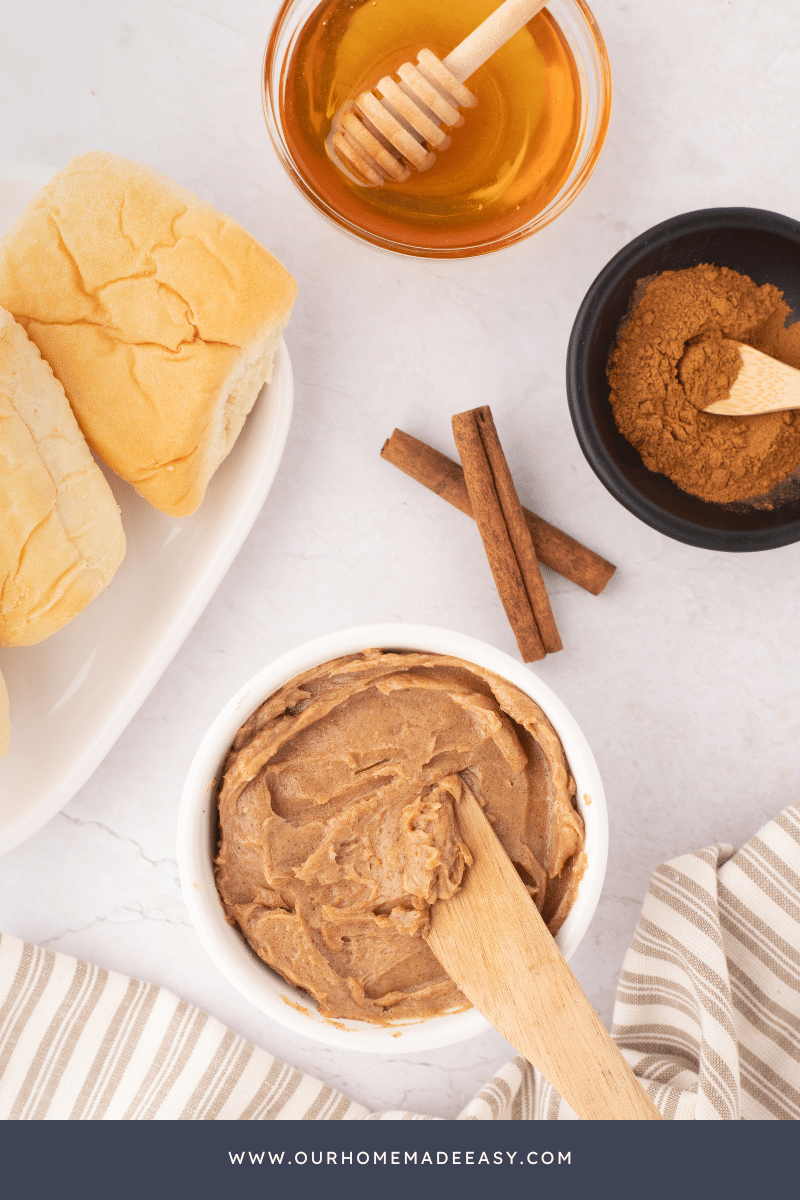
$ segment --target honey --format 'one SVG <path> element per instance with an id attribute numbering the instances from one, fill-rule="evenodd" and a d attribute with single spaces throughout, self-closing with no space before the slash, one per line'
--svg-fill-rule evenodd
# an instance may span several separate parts
<path id="1" fill-rule="evenodd" d="M 448 253 L 455 246 L 470 254 L 510 239 L 548 206 L 567 181 L 579 151 L 582 101 L 578 68 L 562 31 L 548 10 L 543 10 L 470 77 L 466 84 L 479 100 L 476 108 L 464 110 L 464 124 L 450 131 L 451 144 L 424 173 L 414 171 L 406 182 L 373 187 L 349 180 L 330 159 L 324 145 L 337 110 L 427 47 L 442 59 L 498 6 L 496 0 L 323 0 L 300 31 L 281 76 L 280 117 L 286 145 L 304 187 L 341 221 L 376 241 L 424 254 Z"/>

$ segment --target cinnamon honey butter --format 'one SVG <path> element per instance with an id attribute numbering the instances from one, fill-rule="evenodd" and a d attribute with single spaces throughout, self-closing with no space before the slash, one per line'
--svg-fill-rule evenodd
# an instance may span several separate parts
<path id="1" fill-rule="evenodd" d="M 462 789 L 472 790 L 554 934 L 572 905 L 585 863 L 583 822 L 575 807 L 575 786 L 561 743 L 547 717 L 531 698 L 494 673 L 459 659 L 435 654 L 371 649 L 317 666 L 283 685 L 242 725 L 229 752 L 219 793 L 219 847 L 215 875 L 225 912 L 260 958 L 288 981 L 314 997 L 323 1016 L 379 1023 L 424 1018 L 469 1007 L 426 943 L 432 905 L 457 893 L 473 859 L 459 831 L 457 808 Z"/>

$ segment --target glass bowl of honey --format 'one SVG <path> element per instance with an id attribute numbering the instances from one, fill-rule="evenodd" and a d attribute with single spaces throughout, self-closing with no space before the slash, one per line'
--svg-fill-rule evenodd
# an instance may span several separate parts
<path id="1" fill-rule="evenodd" d="M 333 120 L 342 107 L 427 47 L 442 59 L 499 5 L 497 0 L 308 0 L 284 0 L 266 46 L 262 82 L 264 110 L 271 138 L 286 170 L 305 197 L 337 227 L 384 250 L 425 258 L 462 258 L 494 251 L 530 236 L 565 210 L 586 182 L 601 152 L 611 108 L 611 76 L 603 38 L 584 0 L 553 0 L 466 81 L 479 102 L 451 132 L 451 145 L 437 154 L 433 165 L 401 182 L 370 187 L 339 169 L 325 146 Z"/>

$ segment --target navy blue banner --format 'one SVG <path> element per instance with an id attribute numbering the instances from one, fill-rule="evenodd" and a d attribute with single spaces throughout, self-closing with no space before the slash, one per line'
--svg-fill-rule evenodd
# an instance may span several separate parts
<path id="1" fill-rule="evenodd" d="M 547 1198 L 643 1197 L 647 1200 L 691 1200 L 703 1196 L 733 1200 L 785 1188 L 787 1196 L 797 1192 L 798 1127 L 792 1123 L 716 1123 L 318 1122 L 141 1122 L 6 1122 L 0 1126 L 0 1174 L 3 1195 L 12 1200 L 91 1200 L 108 1197 L 118 1200 L 176 1198 L 238 1200 L 284 1195 L 296 1200 L 373 1193 L 382 1200 L 418 1200 L 458 1188 L 459 1200 L 485 1199 L 498 1189 L 532 1195 L 545 1189 Z"/>

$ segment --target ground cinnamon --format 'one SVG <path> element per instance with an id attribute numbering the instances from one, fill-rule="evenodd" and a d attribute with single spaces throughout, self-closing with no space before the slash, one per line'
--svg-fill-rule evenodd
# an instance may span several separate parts
<path id="1" fill-rule="evenodd" d="M 694 407 L 703 410 L 715 403 L 726 400 L 741 368 L 742 362 L 737 343 L 721 336 L 708 335 L 688 345 L 678 365 L 678 376 L 688 398 Z"/>
<path id="2" fill-rule="evenodd" d="M 759 498 L 800 467 L 800 415 L 790 412 L 734 417 L 703 413 L 702 406 L 726 394 L 740 366 L 739 356 L 721 344 L 725 338 L 744 343 L 800 368 L 800 323 L 784 327 L 790 310 L 778 288 L 768 284 L 757 286 L 751 278 L 729 269 L 706 264 L 685 270 L 665 272 L 641 284 L 641 296 L 620 333 L 609 366 L 610 399 L 618 428 L 640 453 L 647 468 L 666 475 L 681 488 L 708 501 L 727 503 Z"/>

